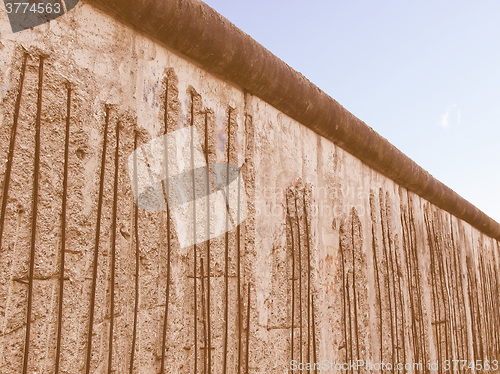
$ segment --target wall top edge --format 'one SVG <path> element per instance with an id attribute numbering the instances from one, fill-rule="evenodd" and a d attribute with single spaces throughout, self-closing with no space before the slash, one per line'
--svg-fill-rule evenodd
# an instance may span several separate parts
<path id="1" fill-rule="evenodd" d="M 359 119 L 354 116 L 324 92 L 206 4 L 198 0 L 85 0 L 89 3 L 115 16 L 155 39 L 191 58 L 208 71 L 236 84 L 249 93 L 262 99 L 295 120 L 329 140 L 401 186 L 415 193 L 436 206 L 467 222 L 480 231 L 496 240 L 500 240 L 500 224 L 438 180 Z"/>

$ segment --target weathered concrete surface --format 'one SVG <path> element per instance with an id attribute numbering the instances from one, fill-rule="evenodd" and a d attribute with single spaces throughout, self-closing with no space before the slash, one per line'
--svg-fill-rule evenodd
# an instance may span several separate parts
<path id="1" fill-rule="evenodd" d="M 52 373 L 56 367 L 61 254 L 62 242 L 65 238 L 65 276 L 59 363 L 61 373 L 108 372 L 111 324 L 113 319 L 111 370 L 117 373 L 160 373 L 183 373 L 203 372 L 208 362 L 208 315 L 204 311 L 210 301 L 210 360 L 213 373 L 222 373 L 226 351 L 226 373 L 247 372 L 256 373 L 287 373 L 291 360 L 341 363 L 361 359 L 374 363 L 423 362 L 451 359 L 500 359 L 499 242 L 401 186 L 259 98 L 226 81 L 84 2 L 65 16 L 37 28 L 11 35 L 5 12 L 0 12 L 0 143 L 2 198 L 7 195 L 6 172 L 24 60 L 26 65 L 4 217 L 0 261 L 0 372 L 5 373 Z M 210 241 L 210 295 L 208 299 L 207 242 L 196 246 L 197 281 L 195 309 L 194 247 L 180 248 L 175 227 L 165 211 L 138 210 L 138 222 L 126 160 L 135 148 L 161 135 L 188 126 L 195 126 L 210 164 L 228 162 L 242 167 L 249 215 L 240 227 Z M 66 235 L 61 232 L 64 187 L 64 151 L 69 81 L 71 88 Z M 34 247 L 32 240 L 37 112 L 40 116 L 39 196 Z M 30 282 L 33 286 L 29 346 L 26 350 L 27 317 Z M 101 169 L 105 122 L 108 126 L 104 174 Z M 135 335 L 134 330 L 136 278 L 140 282 Z M 94 322 L 90 324 L 93 279 L 95 283 Z M 92 329 L 91 360 L 87 362 L 89 325 Z M 115 272 L 114 300 L 111 296 L 112 268 Z M 41 94 L 39 88 L 41 55 L 43 63 Z M 240 254 L 240 282 L 238 287 L 238 242 Z M 247 309 L 250 313 L 247 352 Z M 96 226 L 101 205 L 101 225 Z M 119 168 L 115 178 L 116 154 Z M 118 154 L 116 130 L 119 125 Z M 32 258 L 34 273 L 29 271 Z"/>

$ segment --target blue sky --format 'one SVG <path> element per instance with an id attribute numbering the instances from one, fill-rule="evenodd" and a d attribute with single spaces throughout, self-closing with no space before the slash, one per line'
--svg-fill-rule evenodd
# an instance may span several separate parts
<path id="1" fill-rule="evenodd" d="M 437 178 L 500 223 L 500 145 L 500 2 L 492 0 L 466 1 L 441 1 L 343 0 L 336 1 L 256 0 L 250 2 L 222 0 L 206 0 L 208 4 L 296 70 L 300 72 Z"/>

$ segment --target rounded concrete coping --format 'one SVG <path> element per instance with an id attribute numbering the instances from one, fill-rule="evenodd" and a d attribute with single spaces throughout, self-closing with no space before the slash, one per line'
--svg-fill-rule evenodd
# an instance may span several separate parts
<path id="1" fill-rule="evenodd" d="M 116 16 L 142 32 L 189 57 L 208 71 L 241 87 L 249 93 L 258 97 L 342 148 L 388 178 L 471 225 L 491 237 L 500 240 L 500 225 L 473 205 L 431 175 L 363 122 L 350 113 L 337 102 L 218 13 L 203 2 L 195 0 L 86 0 L 92 4 Z"/>

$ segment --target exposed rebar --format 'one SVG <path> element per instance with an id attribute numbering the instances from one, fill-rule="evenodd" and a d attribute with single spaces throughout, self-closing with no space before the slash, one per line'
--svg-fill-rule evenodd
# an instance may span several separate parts
<path id="1" fill-rule="evenodd" d="M 37 108 L 35 124 L 35 140 L 34 163 L 33 188 L 32 199 L 32 211 L 31 236 L 29 266 L 28 283 L 28 303 L 27 308 L 26 331 L 23 364 L 23 374 L 27 373 L 28 367 L 30 340 L 33 292 L 33 285 L 35 265 L 36 231 L 37 224 L 38 210 L 39 187 L 40 171 L 41 134 L 41 124 L 43 73 L 44 56 L 40 56 L 38 75 L 38 85 Z"/>

